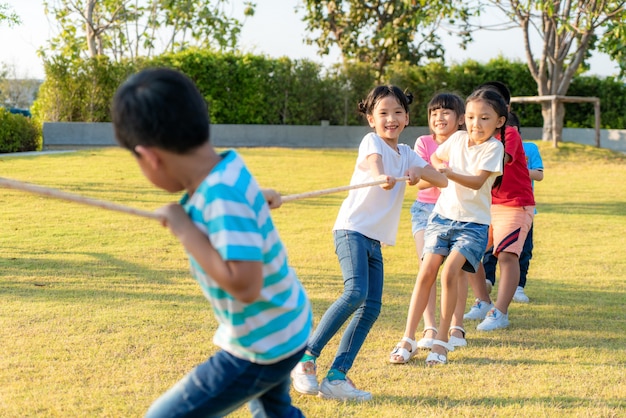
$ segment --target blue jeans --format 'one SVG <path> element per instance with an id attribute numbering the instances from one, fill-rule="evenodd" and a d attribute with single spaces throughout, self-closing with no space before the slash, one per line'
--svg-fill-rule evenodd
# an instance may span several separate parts
<path id="1" fill-rule="evenodd" d="M 326 311 L 308 344 L 308 349 L 315 357 L 319 356 L 329 340 L 333 337 L 353 313 L 354 315 L 343 335 L 331 368 L 347 373 L 351 367 L 370 330 L 377 319 L 381 309 L 383 282 L 383 261 L 380 242 L 369 238 L 357 232 L 348 230 L 338 230 L 333 232 L 336 251 L 342 272 L 344 284 L 343 294 Z"/>
<path id="2" fill-rule="evenodd" d="M 194 369 L 153 403 L 145 415 L 146 418 L 200 417 L 222 417 L 234 411 L 248 402 L 254 417 L 303 417 L 302 412 L 291 404 L 290 391 L 290 372 L 304 354 L 304 349 L 297 353 L 275 364 L 263 365 L 250 362 L 236 357 L 222 350 Z"/>
<path id="3" fill-rule="evenodd" d="M 533 245 L 533 226 L 532 223 L 529 230 L 521 253 L 519 258 L 520 274 L 519 287 L 525 287 L 530 261 L 532 257 Z M 485 269 L 486 277 L 494 286 L 495 284 L 495 275 L 497 262 L 497 258 L 493 254 L 493 247 L 491 247 L 484 253 L 483 264 Z"/>

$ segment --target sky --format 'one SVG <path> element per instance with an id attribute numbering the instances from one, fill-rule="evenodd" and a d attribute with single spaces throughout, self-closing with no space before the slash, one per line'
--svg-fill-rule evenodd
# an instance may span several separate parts
<path id="1" fill-rule="evenodd" d="M 332 51 L 329 57 L 318 57 L 315 46 L 306 45 L 304 41 L 306 34 L 302 10 L 296 11 L 296 7 L 300 4 L 300 0 L 263 0 L 256 2 L 257 6 L 255 15 L 246 19 L 240 39 L 240 48 L 246 52 L 262 54 L 275 58 L 285 56 L 295 59 L 306 58 L 327 65 L 339 62 L 339 51 Z M 0 2 L 7 4 L 20 16 L 22 23 L 9 29 L 5 23 L 0 28 L 0 62 L 12 68 L 17 78 L 36 78 L 43 79 L 44 73 L 41 61 L 37 54 L 37 50 L 47 45 L 47 40 L 57 32 L 55 22 L 49 22 L 45 14 L 42 0 L 0 0 Z M 474 35 L 474 41 L 467 50 L 460 49 L 453 37 L 443 35 L 445 51 L 447 65 L 461 63 L 469 58 L 484 63 L 499 56 L 512 60 L 525 61 L 521 30 L 510 30 L 497 32 L 477 31 Z M 591 62 L 591 70 L 586 75 L 608 76 L 617 74 L 619 67 L 604 54 L 594 53 Z M 243 0 L 233 0 L 233 16 L 241 17 Z M 481 18 L 493 20 L 494 16 L 487 16 Z"/>

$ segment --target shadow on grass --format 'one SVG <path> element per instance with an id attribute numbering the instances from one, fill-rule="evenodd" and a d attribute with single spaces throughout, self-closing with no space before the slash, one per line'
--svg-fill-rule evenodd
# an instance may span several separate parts
<path id="1" fill-rule="evenodd" d="M 402 405 L 414 405 L 417 407 L 424 407 L 437 408 L 447 410 L 452 410 L 459 407 L 473 407 L 483 408 L 486 406 L 491 406 L 502 408 L 521 406 L 525 406 L 530 407 L 534 405 L 539 408 L 550 407 L 556 409 L 565 416 L 575 416 L 575 411 L 580 412 L 581 409 L 589 408 L 612 409 L 616 414 L 626 411 L 626 406 L 623 400 L 618 398 L 597 400 L 592 398 L 571 396 L 556 396 L 524 398 L 516 397 L 473 397 L 469 399 L 455 400 L 438 397 L 388 396 L 381 396 L 380 400 Z M 608 416 L 614 416 L 610 414 Z"/>
<path id="2" fill-rule="evenodd" d="M 512 302 L 509 308 L 510 326 L 505 329 L 488 332 L 474 330 L 479 321 L 465 321 L 464 326 L 467 331 L 468 342 L 473 347 L 485 347 L 496 344 L 522 349 L 549 349 L 564 350 L 578 348 L 616 350 L 622 354 L 626 353 L 626 347 L 623 343 L 626 330 L 623 307 L 626 296 L 626 287 L 624 281 L 614 283 L 611 287 L 601 287 L 590 282 L 587 286 L 538 278 L 533 280 L 532 291 L 527 293 L 531 299 L 531 303 L 523 304 Z M 399 279 L 395 277 L 393 283 L 386 285 L 383 307 L 379 321 L 386 326 L 392 326 L 400 335 L 404 326 L 414 278 L 407 275 Z M 464 360 L 480 363 L 491 360 L 477 358 Z M 470 289 L 468 300 L 474 300 Z M 496 299 L 496 293 L 491 296 Z"/>
<path id="3" fill-rule="evenodd" d="M 146 266 L 129 262 L 106 253 L 82 252 L 55 252 L 56 255 L 68 254 L 66 259 L 36 257 L 30 258 L 0 258 L 0 276 L 33 276 L 74 277 L 82 275 L 86 277 L 104 277 L 112 275 L 117 275 L 143 278 L 148 282 L 164 284 L 172 283 L 169 278 L 187 273 L 187 270 L 154 269 Z M 85 256 L 91 259 L 84 261 L 72 261 L 71 259 Z"/>
<path id="4" fill-rule="evenodd" d="M 572 202 L 550 203 L 539 203 L 537 207 L 540 213 L 558 213 L 563 214 L 586 215 L 622 216 L 626 216 L 626 206 L 623 202 L 613 201 L 611 202 Z"/>
<path id="5" fill-rule="evenodd" d="M 197 300 L 196 296 L 203 297 L 199 291 L 197 295 L 185 296 L 178 287 L 173 289 L 172 285 L 182 285 L 186 279 L 193 284 L 193 280 L 187 270 L 149 268 L 144 265 L 132 263 L 105 253 L 81 252 L 67 253 L 67 259 L 38 257 L 10 258 L 0 258 L 0 266 L 1 292 L 5 297 L 9 295 L 20 298 L 36 299 L 73 300 L 86 298 L 93 301 L 116 300 L 122 298 L 132 300 L 160 300 L 171 299 L 181 302 L 185 300 Z M 86 261 L 66 260 L 78 258 L 88 257 Z"/>

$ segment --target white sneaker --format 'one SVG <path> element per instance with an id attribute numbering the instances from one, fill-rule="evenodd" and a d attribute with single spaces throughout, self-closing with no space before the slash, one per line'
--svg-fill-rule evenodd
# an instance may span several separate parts
<path id="1" fill-rule="evenodd" d="M 513 297 L 513 301 L 521 303 L 526 303 L 530 302 L 528 297 L 524 292 L 524 288 L 520 286 L 518 286 L 515 293 Z"/>
<path id="2" fill-rule="evenodd" d="M 312 359 L 304 362 L 299 362 L 294 368 L 291 373 L 292 382 L 295 390 L 300 393 L 310 395 L 317 395 L 319 391 L 319 387 L 316 376 L 316 364 Z"/>
<path id="3" fill-rule="evenodd" d="M 477 330 L 484 331 L 489 331 L 501 328 L 505 328 L 509 326 L 508 313 L 504 314 L 496 308 L 494 306 L 487 314 L 485 318 L 476 328 Z"/>
<path id="4" fill-rule="evenodd" d="M 491 294 L 493 287 L 493 285 L 490 280 L 486 279 L 485 278 L 486 286 L 488 294 Z"/>
<path id="5" fill-rule="evenodd" d="M 371 393 L 357 389 L 349 379 L 343 380 L 338 380 L 330 381 L 325 378 L 320 385 L 319 396 L 326 399 L 351 400 L 364 401 L 368 401 L 372 399 Z"/>
<path id="6" fill-rule="evenodd" d="M 474 304 L 470 309 L 463 317 L 464 320 L 483 320 L 486 315 L 488 311 L 494 307 L 493 303 L 488 303 L 477 298 Z"/>

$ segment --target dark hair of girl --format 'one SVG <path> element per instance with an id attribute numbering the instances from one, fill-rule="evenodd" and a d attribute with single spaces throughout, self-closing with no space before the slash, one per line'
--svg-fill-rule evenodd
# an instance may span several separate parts
<path id="1" fill-rule="evenodd" d="M 372 115 L 374 108 L 379 101 L 386 97 L 390 96 L 394 96 L 407 113 L 409 112 L 409 106 L 412 102 L 414 96 L 410 93 L 406 93 L 396 86 L 392 85 L 386 85 L 384 86 L 379 86 L 371 90 L 366 99 L 359 102 L 358 105 L 358 111 L 365 115 Z"/>
<path id="2" fill-rule="evenodd" d="M 508 106 L 505 100 L 498 91 L 488 87 L 482 87 L 474 91 L 466 100 L 466 105 L 473 101 L 483 100 L 490 106 L 491 106 L 499 117 L 504 117 L 505 121 L 500 128 L 500 139 L 504 148 L 505 142 L 506 121 L 508 117 Z M 496 179 L 493 185 L 493 189 L 501 185 L 503 175 L 499 175 Z M 505 161 L 504 154 L 503 157 L 503 166 Z"/>
<path id="3" fill-rule="evenodd" d="M 447 109 L 455 112 L 457 118 L 465 113 L 465 104 L 462 99 L 458 95 L 451 93 L 444 93 L 437 93 L 429 102 L 427 108 L 427 115 L 430 129 L 431 112 L 442 109 Z M 431 133 L 434 139 L 437 135 L 431 130 Z M 464 122 L 459 127 L 459 129 L 464 129 Z"/>

